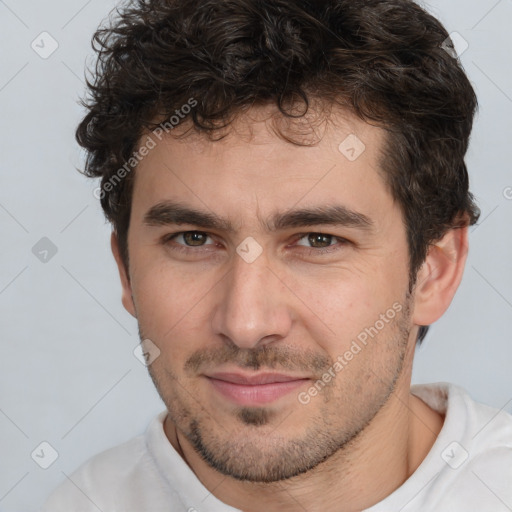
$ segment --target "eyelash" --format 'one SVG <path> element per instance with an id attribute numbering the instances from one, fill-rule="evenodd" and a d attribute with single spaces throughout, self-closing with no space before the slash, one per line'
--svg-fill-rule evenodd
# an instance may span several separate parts
<path id="1" fill-rule="evenodd" d="M 331 253 L 331 252 L 339 250 L 344 246 L 350 243 L 347 239 L 326 233 L 318 232 L 311 232 L 296 234 L 295 243 L 310 235 L 318 235 L 332 238 L 334 240 L 338 241 L 338 245 L 330 245 L 323 248 L 319 248 L 300 246 L 303 251 L 310 255 L 315 255 Z M 168 245 L 168 243 L 177 237 L 189 233 L 199 233 L 207 236 L 211 238 L 210 234 L 206 232 L 197 230 L 190 230 L 186 231 L 182 231 L 165 235 L 161 239 L 161 243 L 164 245 Z M 183 253 L 193 253 L 198 251 L 196 250 L 205 250 L 203 246 L 189 246 L 183 244 L 179 244 L 172 246 L 172 250 L 173 250 Z"/>

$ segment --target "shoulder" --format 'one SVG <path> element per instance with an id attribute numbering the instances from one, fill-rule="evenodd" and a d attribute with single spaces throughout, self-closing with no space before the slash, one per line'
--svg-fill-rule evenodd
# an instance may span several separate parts
<path id="1" fill-rule="evenodd" d="M 432 483 L 426 493 L 430 495 L 428 503 L 435 502 L 436 511 L 459 510 L 462 506 L 474 510 L 488 510 L 493 506 L 492 510 L 507 510 L 503 503 L 512 504 L 512 415 L 506 412 L 506 405 L 500 409 L 492 407 L 474 400 L 462 387 L 446 383 L 431 384 L 411 387 L 412 391 L 434 409 L 445 415 L 445 423 L 438 438 L 425 462 L 425 466 L 432 470 Z"/>
<path id="2" fill-rule="evenodd" d="M 121 487 L 125 493 L 130 487 L 130 482 L 136 483 L 137 474 L 144 473 L 145 466 L 149 468 L 151 463 L 147 453 L 144 437 L 142 435 L 95 455 L 70 475 L 66 475 L 61 485 L 54 490 L 42 508 L 41 512 L 62 512 L 72 510 L 76 512 L 85 512 L 101 510 L 114 510 L 116 497 Z"/>
<path id="3" fill-rule="evenodd" d="M 467 495 L 468 503 L 477 503 L 488 507 L 493 504 L 493 510 L 500 511 L 505 503 L 512 504 L 512 416 L 505 409 L 507 404 L 500 409 L 475 401 L 466 393 L 462 391 L 462 395 L 467 405 L 466 427 L 468 440 L 461 457 L 459 467 L 450 468 L 456 475 L 454 489 L 458 488 Z M 510 510 L 507 506 L 504 510 Z"/>
<path id="4" fill-rule="evenodd" d="M 444 441 L 451 439 L 464 447 L 469 453 L 470 458 L 478 458 L 497 449 L 506 456 L 510 456 L 510 451 L 512 447 L 512 415 L 505 410 L 508 403 L 500 409 L 475 401 L 465 389 L 454 384 L 441 382 L 431 384 L 415 385 L 411 387 L 411 392 L 420 398 L 430 407 L 444 416 L 444 424 L 439 437 Z"/>

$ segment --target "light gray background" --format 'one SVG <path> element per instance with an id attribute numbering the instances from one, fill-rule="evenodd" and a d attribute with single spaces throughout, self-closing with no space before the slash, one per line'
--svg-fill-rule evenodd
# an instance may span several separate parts
<path id="1" fill-rule="evenodd" d="M 109 247 L 109 227 L 92 192 L 96 184 L 73 169 L 82 165 L 83 155 L 74 140 L 74 130 L 83 112 L 76 102 L 83 92 L 84 59 L 91 56 L 90 39 L 96 27 L 114 5 L 114 0 L 51 0 L 44 2 L 0 0 L 1 59 L 0 64 L 1 147 L 0 228 L 0 326 L 2 349 L 0 363 L 0 511 L 34 511 L 54 487 L 91 455 L 142 433 L 153 416 L 163 408 L 144 367 L 132 354 L 138 342 L 136 322 L 122 309 L 117 271 Z M 512 413 L 512 239 L 511 234 L 512 212 L 511 133 L 512 99 L 512 0 L 438 0 L 429 2 L 429 9 L 445 23 L 449 31 L 458 31 L 470 45 L 461 59 L 479 97 L 480 109 L 467 159 L 474 191 L 483 213 L 479 225 L 471 229 L 469 259 L 463 283 L 447 315 L 434 326 L 416 357 L 413 382 L 451 381 L 466 387 L 474 398 Z M 50 442 L 60 456 L 47 470 L 41 469 L 30 456 L 42 441 Z M 30 46 L 42 31 L 48 31 L 60 46 L 48 59 L 42 59 Z M 58 252 L 45 264 L 35 257 L 31 248 L 44 236 L 56 245 Z"/>

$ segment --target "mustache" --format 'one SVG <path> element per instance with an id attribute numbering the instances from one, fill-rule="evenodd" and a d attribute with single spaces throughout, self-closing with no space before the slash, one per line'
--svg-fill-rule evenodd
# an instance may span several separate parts
<path id="1" fill-rule="evenodd" d="M 198 350 L 189 357 L 185 364 L 185 371 L 197 374 L 202 370 L 226 363 L 231 363 L 238 367 L 256 370 L 261 368 L 297 370 L 322 373 L 327 370 L 334 364 L 333 360 L 325 355 L 309 350 L 302 351 L 292 350 L 286 347 L 264 346 L 251 349 L 242 349 L 234 345 Z"/>

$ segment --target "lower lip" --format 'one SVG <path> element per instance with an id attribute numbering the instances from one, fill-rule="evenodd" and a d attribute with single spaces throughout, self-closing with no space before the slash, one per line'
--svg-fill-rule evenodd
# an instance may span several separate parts
<path id="1" fill-rule="evenodd" d="M 250 385 L 238 384 L 212 378 L 208 378 L 215 389 L 222 395 L 240 405 L 253 405 L 266 404 L 274 401 L 284 396 L 303 385 L 309 379 L 304 379 L 282 382 L 278 382 L 259 385 Z"/>

